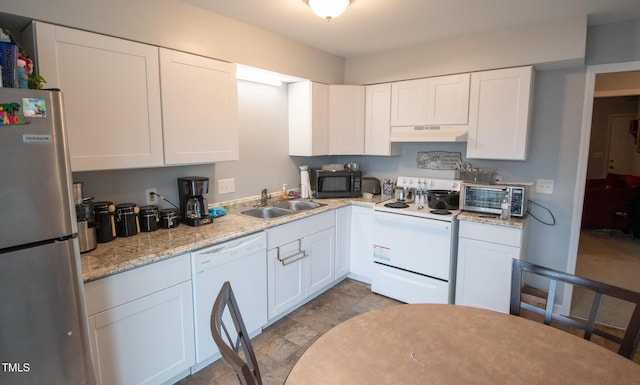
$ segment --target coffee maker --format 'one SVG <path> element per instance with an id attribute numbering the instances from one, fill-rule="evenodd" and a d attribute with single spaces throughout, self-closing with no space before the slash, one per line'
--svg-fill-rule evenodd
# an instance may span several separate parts
<path id="1" fill-rule="evenodd" d="M 180 207 L 180 213 L 181 221 L 186 224 L 192 226 L 198 226 L 213 222 L 212 217 L 209 215 L 207 201 L 203 195 L 208 193 L 209 179 L 205 177 L 191 176 L 178 178 L 178 183 Z"/>

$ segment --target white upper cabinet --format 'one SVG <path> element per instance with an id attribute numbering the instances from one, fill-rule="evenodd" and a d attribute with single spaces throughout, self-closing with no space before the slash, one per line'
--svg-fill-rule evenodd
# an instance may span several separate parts
<path id="1" fill-rule="evenodd" d="M 483 159 L 526 160 L 530 121 L 530 110 L 533 97 L 534 68 L 530 66 L 479 72 L 472 74 L 471 86 L 467 148 L 467 158 Z"/>
<path id="2" fill-rule="evenodd" d="M 292 83 L 288 84 L 289 113 L 289 155 L 296 156 L 329 155 L 329 85 L 308 81 Z"/>
<path id="3" fill-rule="evenodd" d="M 157 47 L 82 31 L 36 22 L 33 25 L 37 49 L 37 63 L 40 74 L 46 79 L 48 88 L 59 88 L 63 92 L 65 115 L 72 170 L 77 171 L 163 166 L 163 150 L 158 53 Z"/>
<path id="4" fill-rule="evenodd" d="M 329 85 L 329 98 L 330 102 L 329 113 L 329 153 L 332 155 L 360 155 L 364 154 L 365 131 L 365 87 L 358 85 Z"/>
<path id="5" fill-rule="evenodd" d="M 427 120 L 427 113 L 426 109 L 427 103 L 427 79 L 418 79 L 392 83 L 391 109 L 391 126 L 414 126 L 425 125 Z"/>
<path id="6" fill-rule="evenodd" d="M 384 83 L 375 85 L 366 86 L 365 93 L 365 129 L 364 138 L 365 140 L 364 151 L 366 155 L 380 155 L 384 156 L 395 155 L 399 155 L 401 151 L 401 146 L 397 143 L 391 143 L 390 138 L 391 116 L 391 83 Z"/>
<path id="7" fill-rule="evenodd" d="M 162 112 L 164 143 L 164 159 L 166 165 L 208 163 L 222 161 L 238 160 L 239 143 L 237 107 L 237 84 L 235 64 L 223 62 L 200 56 L 160 48 L 160 69 L 162 92 Z"/>
<path id="8" fill-rule="evenodd" d="M 469 92 L 470 74 L 453 75 L 397 82 L 392 83 L 391 110 L 391 126 L 453 125 L 460 125 L 467 124 L 468 120 Z"/>
<path id="9" fill-rule="evenodd" d="M 429 78 L 427 84 L 427 106 L 426 125 L 464 125 L 468 123 L 470 74 L 462 74 Z"/>

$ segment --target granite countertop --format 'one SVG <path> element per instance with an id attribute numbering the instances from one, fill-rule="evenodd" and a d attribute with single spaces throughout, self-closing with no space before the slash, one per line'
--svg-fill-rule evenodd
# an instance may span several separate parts
<path id="1" fill-rule="evenodd" d="M 527 214 L 522 218 L 512 217 L 508 220 L 504 220 L 500 219 L 500 215 L 494 214 L 471 212 L 463 211 L 458 215 L 457 219 L 472 222 L 482 223 L 501 226 L 523 229 L 525 225 L 527 218 Z"/>
<path id="2" fill-rule="evenodd" d="M 253 233 L 286 223 L 352 204 L 371 206 L 389 197 L 374 196 L 370 201 L 362 198 L 354 199 L 324 199 L 316 201 L 327 205 L 312 210 L 299 212 L 294 214 L 271 219 L 260 219 L 238 214 L 242 210 L 253 205 L 256 201 L 249 201 L 224 207 L 228 210 L 228 214 L 214 219 L 213 223 L 198 227 L 194 227 L 183 224 L 171 229 L 161 229 L 151 232 L 142 232 L 136 235 L 128 237 L 119 237 L 110 242 L 98 244 L 96 249 L 81 255 L 82 270 L 84 282 L 88 282 L 154 262 L 192 251 L 218 243 Z"/>

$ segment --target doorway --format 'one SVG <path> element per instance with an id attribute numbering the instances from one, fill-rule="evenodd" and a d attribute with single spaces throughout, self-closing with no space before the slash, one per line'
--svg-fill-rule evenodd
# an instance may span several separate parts
<path id="1" fill-rule="evenodd" d="M 567 264 L 567 271 L 575 274 L 578 255 L 578 248 L 580 241 L 582 208 L 584 200 L 588 166 L 590 158 L 590 143 L 592 131 L 592 124 L 596 79 L 599 74 L 604 74 L 634 72 L 640 71 L 640 62 L 630 62 L 628 63 L 622 63 L 591 66 L 587 68 L 585 87 L 585 94 L 582 123 L 582 135 L 581 135 L 576 184 L 574 192 L 574 201 L 571 236 L 569 248 L 569 256 Z M 570 314 L 573 292 L 572 288 L 566 285 L 564 289 L 563 296 L 564 300 L 561 309 L 562 314 Z M 608 169 L 608 165 L 608 153 L 606 160 Z"/>

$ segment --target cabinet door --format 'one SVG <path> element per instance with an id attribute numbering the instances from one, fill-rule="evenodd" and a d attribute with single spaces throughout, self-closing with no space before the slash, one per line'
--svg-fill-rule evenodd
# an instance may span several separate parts
<path id="1" fill-rule="evenodd" d="M 513 258 L 519 258 L 520 248 L 487 242 L 465 238 L 459 238 L 458 245 L 458 259 L 455 304 L 477 307 L 508 313 L 510 304 L 511 275 Z"/>
<path id="2" fill-rule="evenodd" d="M 294 241 L 280 247 L 269 250 L 267 255 L 268 263 L 267 269 L 268 271 L 268 316 L 269 320 L 273 320 L 279 316 L 303 301 L 306 295 L 305 288 L 307 278 L 305 273 L 305 259 L 300 253 L 302 244 L 298 241 Z"/>
<path id="3" fill-rule="evenodd" d="M 335 232 L 336 242 L 335 265 L 335 279 L 337 280 L 345 276 L 349 273 L 350 266 L 349 261 L 351 234 L 351 206 L 346 206 L 336 210 L 336 221 Z"/>
<path id="4" fill-rule="evenodd" d="M 333 155 L 359 155 L 364 154 L 364 136 L 365 96 L 365 87 L 356 85 L 331 85 L 329 88 L 329 98 L 330 102 L 329 115 L 329 138 L 330 144 L 329 153 Z"/>
<path id="5" fill-rule="evenodd" d="M 513 68 L 473 73 L 471 78 L 468 139 L 467 144 L 467 158 L 484 159 L 526 160 L 530 120 L 530 110 L 532 99 L 534 72 L 532 67 Z"/>
<path id="6" fill-rule="evenodd" d="M 316 83 L 309 81 L 288 84 L 289 124 L 289 155 L 296 156 L 313 156 L 329 154 L 329 86 L 324 84 Z"/>
<path id="7" fill-rule="evenodd" d="M 427 125 L 449 125 L 468 124 L 470 74 L 462 74 L 436 77 L 427 79 L 427 102 L 426 107 L 427 111 L 426 122 Z"/>
<path id="8" fill-rule="evenodd" d="M 372 220 L 373 209 L 369 207 L 356 206 L 352 206 L 351 227 L 350 264 L 350 277 L 367 283 L 371 283 L 373 271 L 373 259 Z"/>
<path id="9" fill-rule="evenodd" d="M 208 58 L 160 48 L 160 64 L 165 164 L 170 165 L 205 163 L 220 161 L 238 160 L 237 82 L 234 64 L 222 62 Z"/>
<path id="10" fill-rule="evenodd" d="M 390 139 L 391 117 L 391 82 L 382 84 L 366 86 L 365 93 L 365 143 L 364 150 L 366 155 L 399 155 L 401 149 L 399 143 L 391 143 Z"/>
<path id="11" fill-rule="evenodd" d="M 97 382 L 103 385 L 124 384 L 161 384 L 188 370 L 195 363 L 194 352 L 192 292 L 191 280 L 94 315 L 89 317 L 89 323 Z"/>
<path id="12" fill-rule="evenodd" d="M 46 87 L 63 89 L 65 115 L 72 170 L 78 171 L 163 166 L 160 92 L 157 47 L 67 28 L 36 22 L 37 60 L 39 71 L 47 81 Z"/>
<path id="13" fill-rule="evenodd" d="M 418 126 L 427 124 L 427 113 L 426 109 L 427 103 L 427 79 L 418 79 L 392 83 L 391 110 L 391 126 Z"/>
<path id="14" fill-rule="evenodd" d="M 307 265 L 308 282 L 307 297 L 320 291 L 329 285 L 334 281 L 335 245 L 335 228 L 332 227 L 302 238 L 303 249 L 307 251 L 308 257 L 305 261 Z"/>

